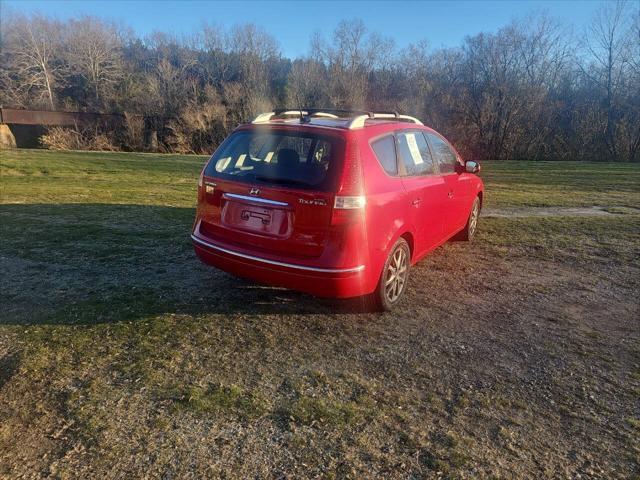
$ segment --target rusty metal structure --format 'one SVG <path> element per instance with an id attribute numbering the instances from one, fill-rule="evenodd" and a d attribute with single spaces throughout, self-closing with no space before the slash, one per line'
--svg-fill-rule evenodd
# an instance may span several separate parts
<path id="1" fill-rule="evenodd" d="M 75 112 L 32 110 L 26 110 L 0 107 L 0 123 L 8 124 L 27 125 L 70 126 L 86 126 L 100 124 L 105 124 L 114 125 L 121 124 L 124 120 L 124 116 L 120 114 L 105 114 L 86 112 Z"/>
<path id="2" fill-rule="evenodd" d="M 37 147 L 39 138 L 46 127 L 54 126 L 73 127 L 82 129 L 99 126 L 101 128 L 111 130 L 119 130 L 125 128 L 125 116 L 121 114 L 104 114 L 92 112 L 78 112 L 35 110 L 8 108 L 0 106 L 0 124 L 8 126 L 9 132 L 13 131 L 18 147 Z M 163 132 L 168 119 L 161 117 L 154 116 L 132 115 L 143 119 L 144 125 L 145 148 L 156 151 L 158 144 L 158 138 Z"/>

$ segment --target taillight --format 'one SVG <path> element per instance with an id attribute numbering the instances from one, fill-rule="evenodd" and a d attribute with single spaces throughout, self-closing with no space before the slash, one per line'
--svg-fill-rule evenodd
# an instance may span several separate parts
<path id="1" fill-rule="evenodd" d="M 198 201 L 201 201 L 203 196 L 204 176 L 205 169 L 207 164 L 205 162 L 205 166 L 202 169 L 198 180 L 198 184 L 197 193 Z"/>
<path id="2" fill-rule="evenodd" d="M 363 174 L 360 162 L 358 146 L 355 139 L 348 139 L 345 151 L 345 160 L 343 166 L 338 192 L 338 196 L 359 196 L 364 194 L 363 187 Z"/>
<path id="3" fill-rule="evenodd" d="M 355 140 L 351 140 L 347 142 L 345 154 L 345 161 L 343 167 L 339 189 L 334 202 L 332 217 L 332 225 L 339 225 L 352 223 L 361 219 L 364 212 L 364 208 L 366 204 L 366 198 L 364 194 L 363 176 L 362 171 L 357 144 Z"/>
<path id="4" fill-rule="evenodd" d="M 361 195 L 362 196 L 336 196 L 335 199 L 332 215 L 332 225 L 343 225 L 355 223 L 361 220 L 364 213 L 364 207 L 366 203 L 365 197 Z"/>

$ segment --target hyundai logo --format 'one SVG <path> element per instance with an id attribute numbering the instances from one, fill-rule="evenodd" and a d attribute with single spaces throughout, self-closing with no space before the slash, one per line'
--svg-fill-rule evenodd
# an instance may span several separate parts
<path id="1" fill-rule="evenodd" d="M 251 196 L 252 195 L 259 195 L 260 191 L 258 188 L 254 187 L 252 188 L 251 188 L 249 192 Z"/>

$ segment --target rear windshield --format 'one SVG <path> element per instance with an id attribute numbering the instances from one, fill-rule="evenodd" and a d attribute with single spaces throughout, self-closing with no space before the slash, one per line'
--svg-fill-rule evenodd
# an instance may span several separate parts
<path id="1" fill-rule="evenodd" d="M 213 155 L 206 168 L 205 176 L 214 177 L 249 183 L 262 183 L 282 185 L 305 189 L 330 190 L 335 187 L 333 171 L 343 143 L 336 138 L 298 132 L 270 131 L 243 131 L 232 134 Z"/>

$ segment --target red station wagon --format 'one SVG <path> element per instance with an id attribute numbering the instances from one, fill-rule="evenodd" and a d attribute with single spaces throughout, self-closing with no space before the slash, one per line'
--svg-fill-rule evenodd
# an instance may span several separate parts
<path id="1" fill-rule="evenodd" d="M 198 186 L 198 206 L 192 234 L 195 251 L 202 261 L 239 277 L 322 296 L 339 297 L 368 296 L 377 308 L 387 310 L 397 303 L 406 289 L 410 267 L 431 251 L 453 237 L 469 240 L 474 236 L 483 199 L 483 183 L 476 174 L 481 169 L 475 161 L 464 162 L 446 139 L 413 117 L 391 113 L 309 109 L 305 110 L 278 110 L 260 115 L 249 124 L 240 125 L 218 148 L 202 171 Z"/>

